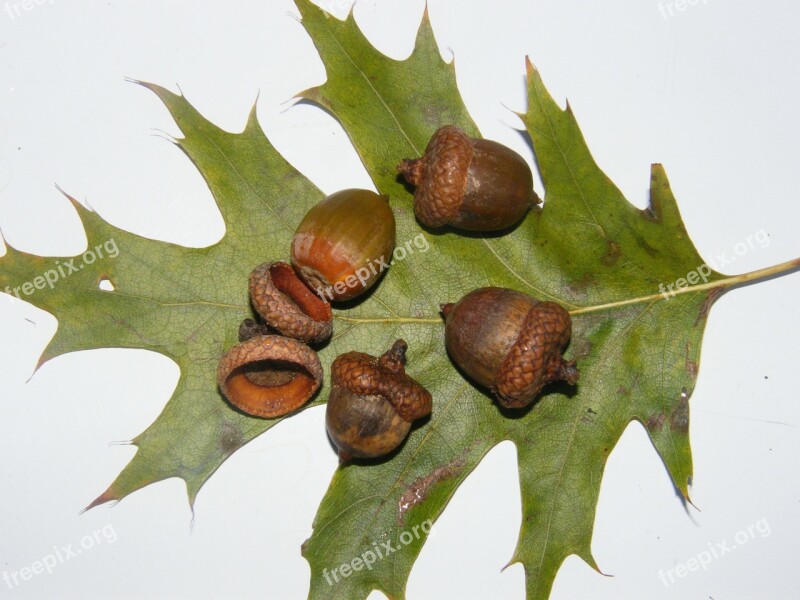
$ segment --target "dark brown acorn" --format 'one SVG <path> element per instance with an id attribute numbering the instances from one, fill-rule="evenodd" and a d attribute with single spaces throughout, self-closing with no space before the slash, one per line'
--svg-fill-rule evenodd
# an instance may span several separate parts
<path id="1" fill-rule="evenodd" d="M 395 245 L 396 226 L 394 216 L 386 196 L 381 196 L 369 190 L 347 189 L 332 194 L 310 209 L 298 227 L 292 242 L 292 264 L 302 279 L 321 296 L 334 301 L 350 300 L 363 293 L 375 284 L 390 261 Z"/>
<path id="2" fill-rule="evenodd" d="M 258 332 L 258 326 L 246 320 L 240 328 L 240 336 L 243 340 L 228 351 L 219 362 L 217 373 L 217 382 L 220 389 L 231 404 L 248 414 L 264 418 L 275 418 L 290 413 L 305 404 L 318 389 L 323 377 L 322 366 L 316 353 L 300 341 L 277 335 L 251 335 Z"/>
<path id="3" fill-rule="evenodd" d="M 445 341 L 448 352 L 455 363 L 478 384 L 490 389 L 503 407 L 519 409 L 530 404 L 547 383 L 562 380 L 574 385 L 580 376 L 574 361 L 567 361 L 561 356 L 571 336 L 571 321 L 569 313 L 557 303 L 545 301 L 539 301 L 524 293 L 504 288 L 488 287 L 473 290 L 455 304 L 444 304 L 441 309 L 446 322 Z"/>
<path id="4" fill-rule="evenodd" d="M 309 343 L 321 342 L 331 336 L 332 329 L 332 313 L 330 305 L 324 298 L 317 295 L 298 277 L 292 266 L 284 262 L 274 262 L 261 264 L 251 272 L 249 279 L 249 288 L 252 305 L 256 311 L 268 325 L 283 335 Z"/>
<path id="5" fill-rule="evenodd" d="M 329 435 L 339 450 L 340 459 L 344 462 L 352 457 L 371 458 L 385 455 L 399 446 L 407 436 L 413 421 L 431 413 L 432 401 L 430 393 L 405 373 L 407 343 L 398 339 L 390 349 L 379 358 L 359 352 L 348 352 L 337 357 L 331 366 L 331 389 L 326 411 L 326 424 Z"/>
<path id="6" fill-rule="evenodd" d="M 414 210 L 419 221 L 424 225 L 434 228 L 450 225 L 456 228 L 473 231 L 496 231 L 512 226 L 521 220 L 530 207 L 540 202 L 533 190 L 533 178 L 530 168 L 522 157 L 508 147 L 490 140 L 471 138 L 455 125 L 448 125 L 437 130 L 430 140 L 422 157 L 414 160 L 405 159 L 396 167 L 409 184 L 415 185 Z"/>

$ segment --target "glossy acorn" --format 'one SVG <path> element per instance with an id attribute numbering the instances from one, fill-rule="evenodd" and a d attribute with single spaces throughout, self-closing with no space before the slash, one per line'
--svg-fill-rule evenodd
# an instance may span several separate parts
<path id="1" fill-rule="evenodd" d="M 337 357 L 331 365 L 331 390 L 326 409 L 326 424 L 329 435 L 339 450 L 340 461 L 345 462 L 352 457 L 371 458 L 382 456 L 396 449 L 407 436 L 413 421 L 430 414 L 432 406 L 432 397 L 426 389 L 405 373 L 407 343 L 398 339 L 390 349 L 379 358 L 361 352 L 348 352 Z"/>
<path id="2" fill-rule="evenodd" d="M 381 196 L 369 190 L 347 189 L 332 194 L 310 209 L 296 230 L 291 246 L 292 264 L 299 275 L 317 294 L 331 301 L 343 301 L 355 298 L 373 286 L 387 267 L 395 246 L 396 227 L 394 216 L 386 196 Z"/>
<path id="3" fill-rule="evenodd" d="M 574 361 L 567 361 L 561 356 L 571 337 L 571 321 L 569 313 L 557 303 L 537 300 L 526 294 L 505 288 L 487 287 L 473 290 L 456 303 L 442 305 L 442 313 L 445 318 L 445 341 L 448 352 L 457 366 L 478 384 L 491 390 L 501 405 L 507 408 L 521 408 L 530 404 L 547 383 L 562 380 L 574 385 L 580 377 Z"/>
<path id="4" fill-rule="evenodd" d="M 425 226 L 437 228 L 447 225 L 468 231 L 495 231 L 505 229 L 518 223 L 529 209 L 540 201 L 533 190 L 533 178 L 530 168 L 521 156 L 506 146 L 490 140 L 474 139 L 453 124 L 437 129 L 430 140 L 422 157 L 414 160 L 405 159 L 396 167 L 408 183 L 415 186 L 414 209 L 417 219 Z"/>

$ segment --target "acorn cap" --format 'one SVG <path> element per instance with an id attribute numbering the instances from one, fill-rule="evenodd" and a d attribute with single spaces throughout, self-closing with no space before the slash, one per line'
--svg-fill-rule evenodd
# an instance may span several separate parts
<path id="1" fill-rule="evenodd" d="M 217 371 L 217 382 L 221 390 L 230 403 L 247 414 L 264 418 L 275 418 L 292 412 L 307 402 L 319 387 L 323 377 L 323 370 L 316 352 L 297 340 L 275 335 L 258 335 L 232 347 L 221 359 Z"/>
<path id="2" fill-rule="evenodd" d="M 282 334 L 306 342 L 320 342 L 330 337 L 332 330 L 332 313 L 330 305 L 325 299 L 318 296 L 299 278 L 293 268 L 286 262 L 268 262 L 260 265 L 251 272 L 249 279 L 250 296 L 254 308 L 267 324 Z"/>
<path id="3" fill-rule="evenodd" d="M 578 382 L 579 376 L 575 361 L 567 361 L 563 358 L 562 353 L 571 336 L 571 322 L 569 314 L 561 305 L 552 302 L 544 301 L 534 305 L 528 313 L 518 337 L 505 358 L 496 376 L 495 384 L 492 389 L 501 404 L 509 408 L 521 408 L 531 403 L 545 384 L 555 381 L 563 380 L 572 385 Z"/>
<path id="4" fill-rule="evenodd" d="M 404 368 L 407 345 L 404 340 L 397 340 L 391 349 L 378 358 L 361 352 L 348 352 L 337 357 L 331 366 L 331 378 L 333 385 L 340 386 L 357 395 L 376 395 L 385 398 L 394 408 L 397 413 L 403 420 L 410 422 L 430 414 L 432 407 L 432 399 L 430 393 L 412 378 L 405 374 Z"/>
<path id="5" fill-rule="evenodd" d="M 416 187 L 414 198 L 414 211 L 420 222 L 429 227 L 440 227 L 452 222 L 457 216 L 465 195 L 468 169 L 473 157 L 473 142 L 462 130 L 451 124 L 437 130 L 429 141 L 423 157 L 414 160 L 404 159 L 397 168 L 407 181 Z"/>

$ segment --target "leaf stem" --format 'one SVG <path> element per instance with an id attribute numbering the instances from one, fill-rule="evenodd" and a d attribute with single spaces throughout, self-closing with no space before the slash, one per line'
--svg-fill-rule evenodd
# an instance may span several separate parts
<path id="1" fill-rule="evenodd" d="M 377 318 L 365 318 L 345 317 L 338 315 L 333 315 L 337 319 L 346 322 L 361 324 L 364 323 L 410 323 L 433 324 L 443 324 L 444 322 L 442 318 L 423 318 L 401 317 Z"/>
<path id="2" fill-rule="evenodd" d="M 713 289 L 728 288 L 777 275 L 783 274 L 800 267 L 800 257 L 783 263 L 746 273 L 728 277 L 722 279 L 701 284 L 635 298 L 599 305 L 582 307 L 569 311 L 572 316 L 605 310 L 633 304 L 648 302 L 661 298 L 668 299 L 679 294 L 693 293 Z"/>
<path id="3" fill-rule="evenodd" d="M 699 292 L 713 289 L 728 288 L 786 273 L 794 269 L 800 268 L 800 257 L 783 263 L 750 272 L 721 279 L 697 285 L 656 293 L 650 295 L 598 305 L 581 307 L 568 311 L 573 316 L 606 310 L 634 304 L 649 302 L 662 298 L 666 300 L 676 295 Z M 366 318 L 346 317 L 336 314 L 335 318 L 341 321 L 356 324 L 395 324 L 399 323 L 432 324 L 444 325 L 444 321 L 441 317 L 431 318 L 398 317 L 378 318 Z"/>

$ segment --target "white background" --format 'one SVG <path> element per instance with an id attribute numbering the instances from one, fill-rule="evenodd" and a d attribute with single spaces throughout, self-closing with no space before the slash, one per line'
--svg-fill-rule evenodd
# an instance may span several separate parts
<path id="1" fill-rule="evenodd" d="M 273 144 L 328 194 L 343 187 L 372 186 L 341 128 L 328 115 L 307 105 L 291 107 L 295 93 L 324 81 L 324 69 L 290 2 L 118 2 L 49 0 L 11 17 L 0 4 L 0 224 L 5 240 L 21 250 L 46 255 L 78 254 L 85 249 L 85 237 L 75 212 L 53 186 L 56 182 L 116 225 L 142 235 L 195 246 L 209 245 L 223 236 L 223 225 L 208 190 L 188 159 L 154 131 L 179 132 L 152 93 L 124 81 L 125 76 L 176 87 L 207 117 L 228 130 L 240 130 L 259 91 L 258 115 Z M 487 1 L 430 0 L 430 15 L 443 57 L 456 56 L 459 86 L 483 134 L 511 146 L 532 162 L 511 110 L 524 111 L 524 55 L 529 54 L 559 102 L 568 97 L 597 160 L 634 203 L 644 206 L 651 162 L 665 163 L 689 231 L 703 257 L 737 256 L 720 270 L 741 273 L 800 256 L 798 232 L 800 105 L 800 4 L 794 1 L 701 0 L 680 10 L 652 0 L 588 1 L 541 0 Z M 56 359 L 27 381 L 57 322 L 52 316 L 3 295 L 0 299 L 0 571 L 13 572 L 103 527 L 112 527 L 116 537 L 11 590 L 0 580 L 0 598 L 304 598 L 310 570 L 299 551 L 337 462 L 323 431 L 324 408 L 313 409 L 280 425 L 232 456 L 201 491 L 192 518 L 182 481 L 171 480 L 148 487 L 115 506 L 78 512 L 111 482 L 133 455 L 135 448 L 111 443 L 132 438 L 157 418 L 177 382 L 178 368 L 166 357 L 146 351 L 107 350 L 75 353 Z M 641 426 L 631 424 L 609 460 L 601 492 L 592 547 L 605 578 L 571 556 L 556 579 L 552 598 L 788 598 L 800 595 L 795 543 L 800 539 L 800 376 L 796 367 L 800 276 L 794 275 L 729 293 L 716 303 L 707 325 L 699 382 L 692 399 L 691 435 L 695 460 L 694 507 L 686 513 Z M 506 442 L 495 448 L 456 493 L 410 576 L 407 598 L 525 598 L 521 565 L 500 570 L 512 555 L 521 518 L 515 448 Z M 361 1 L 354 10 L 357 20 L 376 47 L 399 60 L 410 54 L 423 2 Z M 759 521 L 770 529 L 667 587 L 658 576 L 721 542 L 734 546 L 736 534 Z M 737 244 L 764 229 L 771 244 L 735 256 Z M 341 18 L 350 3 L 324 3 Z"/>

